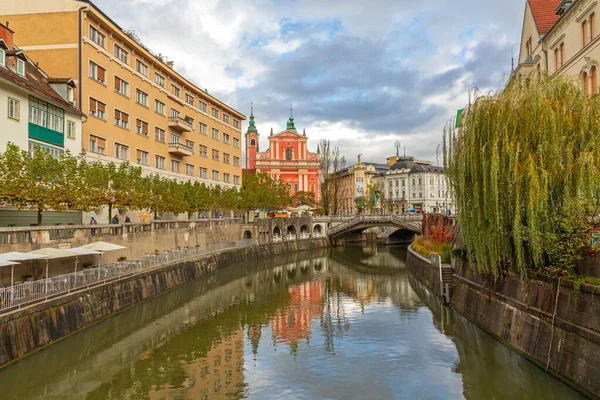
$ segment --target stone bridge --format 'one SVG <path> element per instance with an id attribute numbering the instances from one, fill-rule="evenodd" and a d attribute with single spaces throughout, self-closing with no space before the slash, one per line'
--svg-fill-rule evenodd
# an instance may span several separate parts
<path id="1" fill-rule="evenodd" d="M 408 231 L 418 235 L 422 230 L 422 216 L 405 216 L 404 215 L 364 215 L 358 216 L 335 225 L 328 229 L 327 235 L 330 240 L 335 240 L 350 235 L 358 233 L 370 228 L 377 227 L 396 227 L 400 230 Z"/>

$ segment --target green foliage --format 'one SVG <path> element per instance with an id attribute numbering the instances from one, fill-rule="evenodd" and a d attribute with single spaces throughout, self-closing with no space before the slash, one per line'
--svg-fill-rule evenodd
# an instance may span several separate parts
<path id="1" fill-rule="evenodd" d="M 497 278 L 503 269 L 511 268 L 522 273 L 529 267 L 550 267 L 564 272 L 574 265 L 585 242 L 586 227 L 597 206 L 600 187 L 600 97 L 587 97 L 579 87 L 561 79 L 543 79 L 523 89 L 514 84 L 497 94 L 475 97 L 462 114 L 460 127 L 446 126 L 444 136 L 444 162 L 459 212 L 461 235 L 469 257 L 479 268 Z"/>
<path id="2" fill-rule="evenodd" d="M 316 201 L 314 193 L 309 191 L 299 191 L 294 194 L 294 199 L 295 203 L 299 206 L 306 205 L 311 207 L 311 208 L 315 206 L 316 205 Z"/>
<path id="3" fill-rule="evenodd" d="M 265 174 L 251 174 L 244 180 L 242 190 L 235 188 L 224 188 L 218 185 L 209 187 L 202 183 L 187 181 L 183 183 L 163 178 L 156 174 L 143 177 L 141 168 L 125 162 L 118 166 L 113 163 L 88 162 L 72 157 L 67 151 L 60 157 L 54 157 L 46 150 L 35 150 L 31 157 L 17 146 L 9 143 L 5 152 L 0 154 L 0 203 L 4 204 L 9 203 L 19 208 L 27 208 L 38 211 L 38 224 L 41 224 L 41 212 L 50 209 L 57 210 L 74 209 L 88 211 L 104 206 L 109 207 L 109 222 L 114 207 L 121 209 L 148 210 L 156 214 L 160 212 L 186 213 L 190 216 L 194 213 L 210 209 L 231 210 L 245 210 L 253 208 L 267 208 L 278 209 L 290 204 L 291 200 L 289 186 L 282 181 L 276 181 Z"/>

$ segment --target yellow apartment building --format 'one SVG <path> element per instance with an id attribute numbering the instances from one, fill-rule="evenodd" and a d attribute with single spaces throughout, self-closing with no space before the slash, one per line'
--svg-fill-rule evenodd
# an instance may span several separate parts
<path id="1" fill-rule="evenodd" d="M 81 152 L 85 159 L 119 163 L 125 161 L 142 166 L 146 174 L 155 173 L 177 180 L 196 180 L 211 185 L 229 187 L 241 185 L 241 121 L 246 120 L 244 115 L 210 95 L 176 72 L 172 62 L 148 49 L 132 32 L 125 31 L 91 1 L 61 0 L 0 0 L 0 21 L 6 21 L 15 33 L 14 42 L 53 77 L 76 77 L 76 104 L 88 118 L 83 125 Z"/>
<path id="2" fill-rule="evenodd" d="M 535 79 L 543 72 L 551 76 L 565 76 L 578 80 L 585 90 L 591 94 L 598 94 L 598 68 L 600 68 L 600 39 L 597 14 L 600 7 L 595 0 L 526 0 L 518 64 L 513 74 L 513 78 L 518 80 L 523 85 Z"/>

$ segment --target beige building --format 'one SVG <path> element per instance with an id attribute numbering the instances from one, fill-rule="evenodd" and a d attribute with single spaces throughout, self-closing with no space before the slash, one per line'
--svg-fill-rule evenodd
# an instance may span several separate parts
<path id="1" fill-rule="evenodd" d="M 384 204 L 384 180 L 385 172 L 389 169 L 389 165 L 366 162 L 362 163 L 359 156 L 356 164 L 346 168 L 331 176 L 329 180 L 329 189 L 332 199 L 331 210 L 328 210 L 330 214 L 345 215 L 354 215 L 359 213 L 372 214 L 380 213 Z M 373 199 L 376 195 L 375 192 L 378 192 L 377 201 L 373 205 Z"/>
<path id="2" fill-rule="evenodd" d="M 241 185 L 241 123 L 245 116 L 217 99 L 176 72 L 173 62 L 147 48 L 133 32 L 123 30 L 104 12 L 87 0 L 0 0 L 0 21 L 7 21 L 15 32 L 15 42 L 52 77 L 73 77 L 76 85 L 75 104 L 87 117 L 81 137 L 81 151 L 87 159 L 120 163 L 125 161 L 142 166 L 145 173 L 158 173 L 171 179 L 192 180 L 229 187 Z"/>
<path id="3" fill-rule="evenodd" d="M 513 77 L 523 84 L 545 72 L 552 76 L 567 76 L 579 80 L 588 93 L 598 94 L 597 77 L 600 59 L 600 39 L 598 35 L 598 23 L 597 14 L 599 7 L 596 0 L 526 0 L 518 66 L 513 73 Z"/>

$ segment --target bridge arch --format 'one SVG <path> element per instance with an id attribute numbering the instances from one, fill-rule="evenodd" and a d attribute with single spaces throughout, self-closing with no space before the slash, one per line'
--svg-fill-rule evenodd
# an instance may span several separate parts
<path id="1" fill-rule="evenodd" d="M 249 230 L 245 230 L 243 234 L 243 239 L 252 239 L 253 236 L 251 231 Z"/>
<path id="2" fill-rule="evenodd" d="M 367 229 L 375 227 L 383 227 L 385 226 L 396 227 L 400 230 L 410 231 L 414 234 L 421 233 L 421 216 L 415 216 L 384 215 L 380 216 L 358 216 L 350 220 L 341 223 L 330 228 L 328 232 L 328 238 L 331 240 L 340 239 L 350 235 L 360 233 Z"/>
<path id="3" fill-rule="evenodd" d="M 313 228 L 313 234 L 317 236 L 321 236 L 323 232 L 323 228 L 321 224 L 315 224 Z"/>
<path id="4" fill-rule="evenodd" d="M 309 229 L 308 225 L 305 225 L 305 224 L 300 227 L 300 232 L 301 234 L 305 234 L 309 233 Z"/>
<path id="5" fill-rule="evenodd" d="M 273 235 L 276 236 L 281 236 L 281 228 L 280 230 L 279 226 L 275 226 L 273 230 Z"/>

